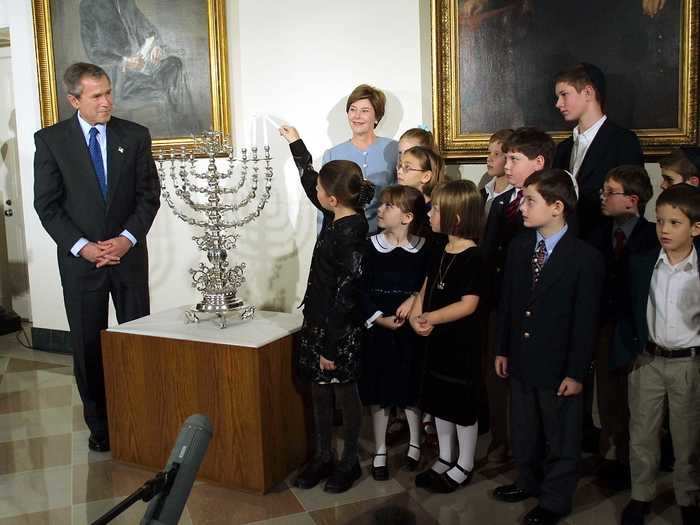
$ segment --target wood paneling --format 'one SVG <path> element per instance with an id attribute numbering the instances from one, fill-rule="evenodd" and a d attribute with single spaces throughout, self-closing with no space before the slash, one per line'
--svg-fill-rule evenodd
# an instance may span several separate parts
<path id="1" fill-rule="evenodd" d="M 183 422 L 194 413 L 207 414 L 215 431 L 199 473 L 200 477 L 234 488 L 264 492 L 283 479 L 306 459 L 308 420 L 310 416 L 301 394 L 292 381 L 292 335 L 257 349 L 112 332 L 102 332 L 102 343 L 112 454 L 117 460 L 159 469 L 163 468 Z"/>

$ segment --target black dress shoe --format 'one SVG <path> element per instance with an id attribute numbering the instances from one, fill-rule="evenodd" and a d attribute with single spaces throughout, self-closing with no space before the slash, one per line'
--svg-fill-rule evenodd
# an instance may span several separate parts
<path id="1" fill-rule="evenodd" d="M 682 521 L 683 525 L 696 525 L 700 523 L 700 507 L 696 506 L 681 506 L 680 509 L 681 509 Z"/>
<path id="2" fill-rule="evenodd" d="M 459 483 L 450 477 L 447 472 L 434 478 L 433 479 L 433 483 L 427 489 L 436 493 L 451 493 L 455 491 L 459 488 L 468 485 L 472 479 L 473 471 L 469 471 L 462 469 L 459 465 L 455 464 L 453 468 L 457 468 L 468 477 L 463 482 Z"/>
<path id="3" fill-rule="evenodd" d="M 493 494 L 495 498 L 501 501 L 513 503 L 522 501 L 534 496 L 527 491 L 518 487 L 516 484 L 510 484 L 497 487 L 494 491 Z"/>
<path id="4" fill-rule="evenodd" d="M 371 473 L 374 480 L 379 481 L 385 481 L 389 479 L 389 472 L 388 467 L 386 464 L 382 466 L 376 466 L 372 463 L 371 469 Z M 381 454 L 375 454 L 375 456 L 386 456 L 386 452 Z"/>
<path id="5" fill-rule="evenodd" d="M 341 493 L 350 489 L 355 481 L 361 477 L 361 466 L 356 462 L 350 470 L 340 468 L 336 468 L 326 482 L 324 489 L 325 492 L 334 493 Z"/>
<path id="6" fill-rule="evenodd" d="M 322 480 L 330 476 L 334 468 L 334 460 L 325 461 L 325 462 L 318 459 L 314 459 L 309 463 L 307 464 L 293 482 L 293 486 L 304 489 L 309 489 L 314 487 Z"/>
<path id="7" fill-rule="evenodd" d="M 430 468 L 418 474 L 415 479 L 415 484 L 417 488 L 429 488 L 434 482 L 434 478 L 441 476 L 436 471 Z M 446 466 L 449 470 L 453 465 L 445 461 L 438 457 L 438 462 L 439 462 Z"/>
<path id="8" fill-rule="evenodd" d="M 631 499 L 622 512 L 621 523 L 623 525 L 643 525 L 645 520 L 645 516 L 650 512 L 650 503 Z"/>
<path id="9" fill-rule="evenodd" d="M 404 459 L 401 469 L 412 472 L 416 471 L 420 460 L 420 456 L 418 460 L 413 458 L 407 454 Z M 420 447 L 409 443 L 409 447 L 416 448 L 420 453 Z"/>
<path id="10" fill-rule="evenodd" d="M 523 519 L 523 525 L 556 525 L 564 516 L 564 514 L 556 513 L 538 505 L 534 509 L 527 513 Z"/>
<path id="11" fill-rule="evenodd" d="M 97 452 L 106 452 L 110 450 L 110 446 L 108 437 L 103 437 L 91 434 L 88 441 L 88 446 L 90 450 Z"/>

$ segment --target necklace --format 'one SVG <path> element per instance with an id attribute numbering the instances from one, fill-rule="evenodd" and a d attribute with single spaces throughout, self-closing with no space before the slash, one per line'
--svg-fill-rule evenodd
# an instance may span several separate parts
<path id="1" fill-rule="evenodd" d="M 452 254 L 451 253 L 452 257 L 443 273 L 442 269 L 446 252 L 443 251 L 441 258 L 440 264 L 438 270 L 438 280 L 436 286 L 438 290 L 444 290 L 445 286 L 444 280 L 449 270 L 455 259 L 457 254 Z"/>

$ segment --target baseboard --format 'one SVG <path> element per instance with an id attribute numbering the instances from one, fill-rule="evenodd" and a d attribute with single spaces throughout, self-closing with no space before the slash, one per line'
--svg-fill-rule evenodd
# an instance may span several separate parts
<path id="1" fill-rule="evenodd" d="M 70 332 L 62 330 L 49 329 L 32 327 L 31 331 L 32 341 L 32 346 L 35 350 L 39 350 L 49 352 L 65 354 L 72 354 L 72 350 L 70 342 Z"/>

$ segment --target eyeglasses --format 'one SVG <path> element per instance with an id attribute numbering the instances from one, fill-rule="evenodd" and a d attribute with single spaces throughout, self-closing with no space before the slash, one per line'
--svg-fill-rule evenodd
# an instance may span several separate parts
<path id="1" fill-rule="evenodd" d="M 414 168 L 404 164 L 397 164 L 397 171 L 409 172 L 410 171 L 423 172 L 428 170 Z"/>
<path id="2" fill-rule="evenodd" d="M 627 193 L 623 192 L 614 192 L 607 190 L 603 189 L 599 190 L 599 196 L 604 199 L 614 195 L 628 195 Z"/>

